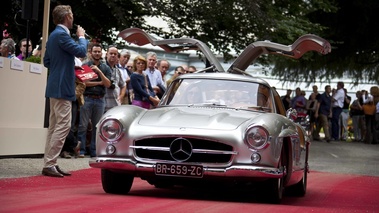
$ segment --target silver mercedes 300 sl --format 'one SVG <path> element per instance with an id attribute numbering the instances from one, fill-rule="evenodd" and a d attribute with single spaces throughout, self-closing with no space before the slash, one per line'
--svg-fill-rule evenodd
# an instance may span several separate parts
<path id="1" fill-rule="evenodd" d="M 306 192 L 310 138 L 299 124 L 295 123 L 296 111 L 291 109 L 286 112 L 278 94 L 266 81 L 252 76 L 245 72 L 246 68 L 253 63 L 256 58 L 263 54 L 279 54 L 296 59 L 309 51 L 317 51 L 322 54 L 330 53 L 330 44 L 320 37 L 313 35 L 303 35 L 291 45 L 283 45 L 267 41 L 254 42 L 246 48 L 226 72 L 207 46 L 199 40 L 186 38 L 159 40 L 137 28 L 129 28 L 119 34 L 124 40 L 140 45 L 151 44 L 172 52 L 187 49 L 200 50 L 207 61 L 207 67 L 193 74 L 181 75 L 170 84 L 157 107 L 149 110 L 130 105 L 123 105 L 109 110 L 97 124 L 96 149 L 97 157 L 90 160 L 90 166 L 101 169 L 102 186 L 105 192 L 110 193 L 125 194 L 129 192 L 135 177 L 139 177 L 157 187 L 171 187 L 177 185 L 185 185 L 220 184 L 220 186 L 248 184 L 257 186 L 259 196 L 272 203 L 280 203 L 285 189 L 291 191 L 296 195 L 304 196 Z"/>

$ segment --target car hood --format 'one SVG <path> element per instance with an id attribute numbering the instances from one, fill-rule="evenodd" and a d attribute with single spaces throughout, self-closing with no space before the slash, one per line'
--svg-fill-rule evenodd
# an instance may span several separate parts
<path id="1" fill-rule="evenodd" d="M 231 130 L 235 129 L 243 123 L 261 114 L 261 113 L 254 112 L 241 110 L 229 109 L 207 108 L 188 107 L 188 108 L 182 107 L 184 108 L 161 108 L 147 111 L 141 118 L 138 123 L 143 126 L 170 127 L 188 128 L 207 129 L 227 130 Z"/>

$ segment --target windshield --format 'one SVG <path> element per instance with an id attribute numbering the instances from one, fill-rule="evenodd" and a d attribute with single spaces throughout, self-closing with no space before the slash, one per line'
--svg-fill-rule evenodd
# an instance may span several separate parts
<path id="1" fill-rule="evenodd" d="M 223 107 L 243 109 L 270 112 L 274 112 L 272 94 L 270 88 L 261 84 L 248 82 L 227 80 L 201 79 L 181 79 L 173 82 L 161 102 L 161 106 L 169 105 L 171 106 L 175 105 L 196 106 L 206 106 Z"/>

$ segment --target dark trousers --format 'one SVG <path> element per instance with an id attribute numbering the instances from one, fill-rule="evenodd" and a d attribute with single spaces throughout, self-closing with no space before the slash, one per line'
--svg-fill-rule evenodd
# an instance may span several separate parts
<path id="1" fill-rule="evenodd" d="M 375 126 L 375 115 L 365 115 L 366 129 L 365 141 L 363 142 L 370 144 L 376 144 L 377 142 L 377 138 Z"/>
<path id="2" fill-rule="evenodd" d="M 339 140 L 339 118 L 342 111 L 342 108 L 338 107 L 333 107 L 332 112 L 332 120 L 331 118 L 332 126 L 332 138 L 336 139 L 334 140 Z"/>
<path id="3" fill-rule="evenodd" d="M 375 128 L 375 132 L 373 142 L 375 144 L 379 144 L 379 113 L 376 113 L 375 116 L 375 122 L 374 120 Z"/>

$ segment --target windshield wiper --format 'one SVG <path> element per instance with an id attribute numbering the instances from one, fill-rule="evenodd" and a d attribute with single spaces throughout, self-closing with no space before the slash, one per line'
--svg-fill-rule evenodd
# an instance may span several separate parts
<path id="1" fill-rule="evenodd" d="M 227 105 L 226 104 L 222 104 L 213 102 L 206 102 L 208 103 L 204 103 L 190 104 L 186 105 L 190 107 L 193 106 L 199 106 L 214 107 L 227 107 Z"/>

